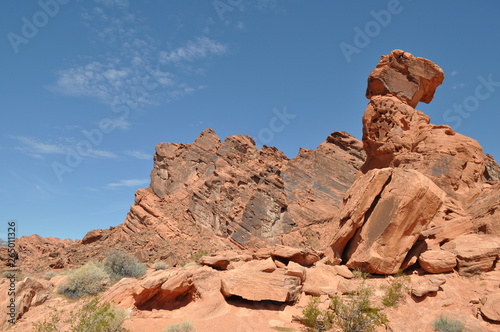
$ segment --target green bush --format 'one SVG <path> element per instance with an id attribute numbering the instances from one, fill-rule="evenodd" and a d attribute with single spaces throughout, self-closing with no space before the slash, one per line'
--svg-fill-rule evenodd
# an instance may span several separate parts
<path id="1" fill-rule="evenodd" d="M 87 303 L 76 313 L 71 312 L 69 319 L 64 322 L 70 324 L 69 332 L 123 332 L 127 330 L 122 327 L 123 322 L 127 318 L 128 314 L 126 310 L 114 308 L 107 302 L 100 304 L 98 298 L 93 298 Z M 33 328 L 35 332 L 57 332 L 62 331 L 60 327 L 60 316 L 61 312 L 54 308 L 50 308 L 54 311 L 47 320 L 40 322 L 33 323 Z"/>
<path id="2" fill-rule="evenodd" d="M 385 289 L 385 293 L 382 299 L 383 306 L 392 307 L 394 306 L 403 299 L 405 294 L 408 290 L 407 281 L 407 277 L 400 275 L 395 277 Z"/>
<path id="3" fill-rule="evenodd" d="M 145 274 L 146 270 L 146 266 L 138 261 L 139 260 L 135 257 L 126 256 L 126 252 L 114 250 L 107 254 L 104 261 L 104 265 L 106 270 L 113 279 L 118 280 L 123 278 L 130 277 L 136 278 L 141 276 Z"/>
<path id="4" fill-rule="evenodd" d="M 45 272 L 44 276 L 43 274 L 43 279 L 48 280 L 49 280 L 55 276 L 58 275 L 56 272 L 50 270 L 50 271 Z"/>
<path id="5" fill-rule="evenodd" d="M 182 321 L 184 322 L 176 323 L 172 324 L 165 328 L 162 332 L 195 332 L 195 329 L 193 324 L 189 321 Z"/>
<path id="6" fill-rule="evenodd" d="M 435 322 L 434 320 L 433 326 L 436 331 L 441 332 L 459 332 L 464 331 L 465 327 L 464 328 L 464 324 L 459 321 L 455 320 L 448 320 L 445 318 L 441 316 Z"/>
<path id="7" fill-rule="evenodd" d="M 105 281 L 109 277 L 101 265 L 93 262 L 88 262 L 88 263 L 74 271 L 68 277 L 65 283 L 60 286 L 57 292 L 68 297 L 73 299 L 82 297 L 83 296 L 94 295 L 100 292 L 103 288 Z"/>
<path id="8" fill-rule="evenodd" d="M 370 297 L 372 293 L 370 289 L 366 287 L 362 284 L 358 290 L 348 295 L 346 299 L 336 296 L 332 298 L 329 310 L 327 313 L 327 317 L 334 323 L 341 327 L 342 331 L 347 332 L 364 331 L 368 332 L 374 330 L 375 326 L 379 326 L 384 324 L 388 321 L 384 313 L 382 313 L 380 308 L 373 307 L 370 301 Z"/>
<path id="9" fill-rule="evenodd" d="M 312 297 L 309 302 L 307 306 L 303 309 L 302 313 L 302 317 L 300 318 L 300 322 L 304 325 L 308 327 L 310 331 L 324 331 L 331 327 L 331 323 L 327 316 L 329 315 L 318 308 L 319 301 L 319 297 Z"/>
<path id="10" fill-rule="evenodd" d="M 156 261 L 154 264 L 154 269 L 157 270 L 164 270 L 168 268 L 169 267 L 168 264 L 162 261 Z"/>

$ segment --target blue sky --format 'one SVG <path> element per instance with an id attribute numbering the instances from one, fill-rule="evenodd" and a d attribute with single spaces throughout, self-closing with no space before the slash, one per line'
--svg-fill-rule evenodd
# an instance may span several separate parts
<path id="1" fill-rule="evenodd" d="M 4 1 L 0 12 L 1 54 L 0 163 L 0 238 L 5 238 L 8 220 L 16 220 L 18 236 L 33 234 L 75 239 L 83 237 L 88 230 L 118 225 L 124 221 L 137 189 L 148 186 L 155 145 L 160 142 L 190 143 L 206 128 L 213 128 L 221 138 L 237 134 L 250 135 L 260 144 L 275 146 L 293 158 L 300 147 L 315 149 L 332 131 L 346 131 L 361 139 L 361 117 L 368 101 L 364 96 L 367 77 L 382 55 L 398 48 L 432 60 L 443 68 L 446 77 L 430 105 L 420 103 L 417 108 L 427 113 L 435 124 L 450 124 L 458 131 L 479 141 L 486 152 L 499 159 L 500 87 L 500 19 L 500 1 L 395 1 L 218 0 L 212 1 L 41 0 L 37 1 Z"/>

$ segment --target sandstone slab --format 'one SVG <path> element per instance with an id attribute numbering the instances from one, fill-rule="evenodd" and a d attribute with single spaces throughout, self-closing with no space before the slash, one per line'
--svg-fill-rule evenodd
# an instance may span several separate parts
<path id="1" fill-rule="evenodd" d="M 281 270 L 274 273 L 268 273 L 257 271 L 252 271 L 245 269 L 237 269 L 223 272 L 221 278 L 222 282 L 221 291 L 225 297 L 237 296 L 250 301 L 262 301 L 267 300 L 281 302 L 294 302 L 297 300 L 301 290 L 301 281 L 299 277 L 285 275 L 285 272 Z"/>
<path id="2" fill-rule="evenodd" d="M 456 238 L 441 246 L 443 250 L 448 251 L 456 255 L 457 259 L 457 268 L 460 274 L 464 275 L 468 275 L 491 270 L 493 267 L 500 253 L 500 237 L 481 234 L 468 234 Z"/>

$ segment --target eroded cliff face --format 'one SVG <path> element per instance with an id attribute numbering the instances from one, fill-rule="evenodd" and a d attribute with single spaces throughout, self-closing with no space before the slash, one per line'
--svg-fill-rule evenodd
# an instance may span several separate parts
<path id="1" fill-rule="evenodd" d="M 336 132 L 332 134 L 315 150 L 301 149 L 297 157 L 290 159 L 275 148 L 265 146 L 258 150 L 252 138 L 245 136 L 233 136 L 226 138 L 222 143 L 213 130 L 207 129 L 191 144 L 160 143 L 156 150 L 154 168 L 151 174 L 151 188 L 155 195 L 163 199 L 175 197 L 185 206 L 195 225 L 214 230 L 218 236 L 227 237 L 239 245 L 245 246 L 249 243 L 279 243 L 282 235 L 292 233 L 328 220 L 335 216 L 343 196 L 354 180 L 356 172 L 364 161 L 364 155 L 360 142 L 346 133 Z"/>

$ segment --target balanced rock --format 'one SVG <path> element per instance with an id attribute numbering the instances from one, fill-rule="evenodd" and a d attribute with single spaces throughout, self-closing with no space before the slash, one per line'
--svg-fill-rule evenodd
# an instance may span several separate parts
<path id="1" fill-rule="evenodd" d="M 432 62 L 423 58 L 415 57 L 410 53 L 399 50 L 394 50 L 388 55 L 382 56 L 380 61 L 368 78 L 368 87 L 366 93 L 367 98 L 370 99 L 374 96 L 381 95 L 393 94 L 403 101 L 414 107 L 421 101 L 427 103 L 431 102 L 436 88 L 441 84 L 444 79 L 444 74 L 441 68 Z"/>
<path id="2" fill-rule="evenodd" d="M 394 274 L 399 270 L 408 252 L 412 247 L 443 204 L 445 193 L 426 177 L 417 171 L 388 168 L 384 169 L 376 169 L 357 179 L 344 198 L 344 204 L 341 211 L 338 230 L 334 233 L 330 242 L 330 249 L 329 253 L 331 262 L 338 263 L 343 260 L 349 268 L 363 270 L 371 273 L 386 274 Z"/>
<path id="3" fill-rule="evenodd" d="M 374 168 L 394 167 L 418 170 L 427 176 L 449 195 L 469 205 L 481 190 L 485 168 L 485 156 L 478 142 L 455 132 L 451 127 L 444 125 L 438 126 L 431 124 L 428 116 L 414 108 L 419 101 L 430 102 L 436 88 L 442 81 L 444 76 L 440 68 L 428 60 L 414 57 L 406 52 L 396 50 L 382 59 L 370 76 L 368 83 L 367 96 L 370 100 L 363 117 L 363 144 L 368 158 L 361 169 L 363 174 Z"/>

